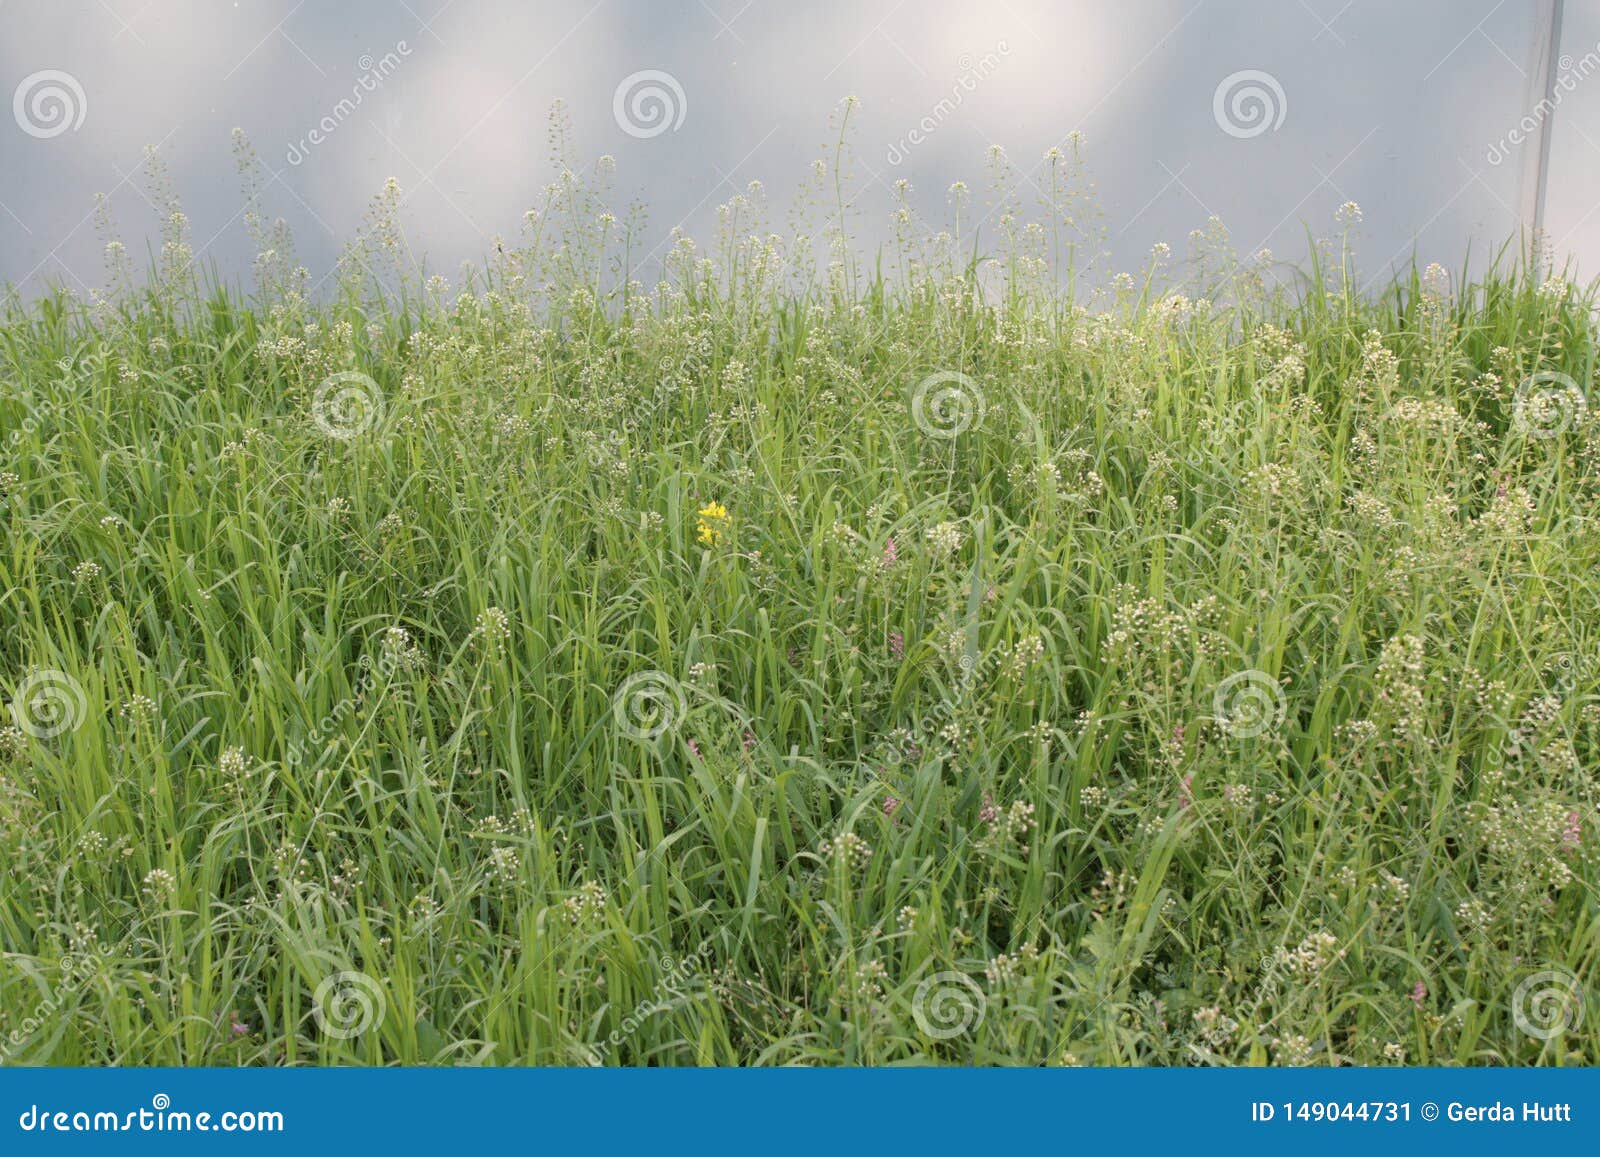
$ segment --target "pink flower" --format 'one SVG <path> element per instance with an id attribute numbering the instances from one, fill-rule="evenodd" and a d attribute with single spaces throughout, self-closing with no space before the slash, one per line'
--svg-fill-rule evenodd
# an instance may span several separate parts
<path id="1" fill-rule="evenodd" d="M 1568 814 L 1562 836 L 1563 847 L 1576 848 L 1581 845 L 1581 826 L 1582 822 L 1580 813 L 1575 810 Z"/>
<path id="2" fill-rule="evenodd" d="M 903 657 L 904 651 L 904 635 L 900 632 L 891 632 L 888 638 L 890 654 L 893 658 L 897 660 Z"/>
<path id="3" fill-rule="evenodd" d="M 1180 810 L 1187 809 L 1193 802 L 1191 787 L 1193 776 L 1192 774 L 1183 778 L 1181 784 L 1179 806 Z"/>
<path id="4" fill-rule="evenodd" d="M 1415 985 L 1412 991 L 1409 995 L 1415 1006 L 1420 1009 L 1428 994 L 1427 986 L 1419 980 Z"/>
<path id="5" fill-rule="evenodd" d="M 886 569 L 894 566 L 898 560 L 898 550 L 896 540 L 891 536 L 887 540 L 882 556 L 882 564 Z"/>
<path id="6" fill-rule="evenodd" d="M 696 758 L 701 758 L 701 752 L 695 740 L 691 738 L 686 740 L 688 747 Z"/>
<path id="7" fill-rule="evenodd" d="M 238 1020 L 236 1014 L 230 1013 L 230 1029 L 233 1036 L 237 1038 L 247 1035 L 249 1031 L 248 1026 Z"/>
<path id="8" fill-rule="evenodd" d="M 883 811 L 886 816 L 891 816 L 900 805 L 901 801 L 894 797 L 887 797 L 883 804 Z"/>
<path id="9" fill-rule="evenodd" d="M 979 817 L 982 822 L 993 824 L 997 816 L 997 809 L 993 806 L 992 795 L 986 793 L 984 798 L 985 806 L 980 810 Z"/>
<path id="10" fill-rule="evenodd" d="M 753 750 L 756 744 L 756 738 L 752 730 L 746 729 L 743 736 L 743 744 L 746 751 Z"/>

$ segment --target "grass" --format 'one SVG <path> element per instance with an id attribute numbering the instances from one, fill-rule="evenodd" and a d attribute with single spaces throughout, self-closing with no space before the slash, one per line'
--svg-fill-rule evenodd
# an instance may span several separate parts
<path id="1" fill-rule="evenodd" d="M 0 683 L 15 716 L 0 745 L 0 1050 L 9 1064 L 1576 1064 L 1599 1055 L 1596 768 L 1600 753 L 1600 424 L 1581 400 L 1596 370 L 1592 299 L 1512 258 L 1481 273 L 1412 272 L 1363 295 L 1343 236 L 1299 276 L 1227 258 L 1211 233 L 1188 264 L 1072 291 L 1094 248 L 1067 196 L 1024 226 L 1002 168 L 987 238 L 967 223 L 930 232 L 900 203 L 901 246 L 874 271 L 845 258 L 838 156 L 819 170 L 818 227 L 778 242 L 757 223 L 758 193 L 734 199 L 708 252 L 677 243 L 659 288 L 640 286 L 635 221 L 604 217 L 596 185 L 566 171 L 529 222 L 529 237 L 450 290 L 413 272 L 387 190 L 334 291 L 314 296 L 247 194 L 262 255 L 253 294 L 196 279 L 179 216 L 148 282 L 132 286 L 115 245 L 107 297 L 12 302 L 0 324 Z"/>

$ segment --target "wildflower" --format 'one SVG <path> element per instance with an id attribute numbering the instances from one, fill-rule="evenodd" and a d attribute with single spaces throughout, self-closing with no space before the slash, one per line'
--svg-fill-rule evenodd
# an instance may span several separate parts
<path id="1" fill-rule="evenodd" d="M 240 784 L 248 775 L 249 763 L 245 749 L 241 747 L 235 747 L 224 750 L 219 759 L 219 769 L 224 778 Z"/>
<path id="2" fill-rule="evenodd" d="M 1009 955 L 1002 953 L 991 959 L 985 969 L 985 975 L 990 985 L 997 988 L 1007 985 L 1016 978 L 1018 970 L 1018 961 Z"/>
<path id="3" fill-rule="evenodd" d="M 575 924 L 580 923 L 589 917 L 599 915 L 603 910 L 607 901 L 606 893 L 600 884 L 592 880 L 580 886 L 576 895 L 565 898 L 563 905 L 571 922 Z"/>
<path id="4" fill-rule="evenodd" d="M 890 536 L 887 540 L 881 558 L 881 563 L 884 569 L 892 568 L 898 562 L 898 547 L 894 537 Z"/>
<path id="5" fill-rule="evenodd" d="M 119 716 L 126 721 L 137 723 L 147 722 L 154 714 L 156 709 L 156 703 L 148 697 L 141 694 L 136 694 L 119 709 Z"/>
<path id="6" fill-rule="evenodd" d="M 176 891 L 176 881 L 172 874 L 163 868 L 155 868 L 146 874 L 143 880 L 143 890 L 153 900 L 159 900 L 169 897 Z"/>
<path id="7" fill-rule="evenodd" d="M 350 898 L 361 886 L 365 878 L 365 870 L 363 865 L 347 856 L 340 864 L 338 870 L 330 875 L 328 882 L 328 889 L 331 894 L 346 899 Z"/>
<path id="8" fill-rule="evenodd" d="M 729 518 L 728 511 L 722 504 L 712 501 L 697 511 L 697 539 L 702 546 L 713 547 L 721 543 Z"/>
<path id="9" fill-rule="evenodd" d="M 304 859 L 298 847 L 292 843 L 284 842 L 278 846 L 273 855 L 273 866 L 278 876 L 284 879 L 303 879 L 307 871 Z"/>
<path id="10" fill-rule="evenodd" d="M 85 833 L 78 842 L 78 850 L 83 856 L 92 858 L 104 855 L 111 843 L 101 832 L 91 830 Z"/>
<path id="11" fill-rule="evenodd" d="M 1420 1011 L 1428 994 L 1428 990 L 1424 982 L 1418 980 L 1414 986 L 1408 997 Z"/>
<path id="12" fill-rule="evenodd" d="M 896 660 L 903 658 L 905 647 L 904 635 L 900 632 L 891 632 L 888 637 L 889 649 L 891 657 Z"/>
<path id="13" fill-rule="evenodd" d="M 901 803 L 900 799 L 893 797 L 887 797 L 883 804 L 883 811 L 886 816 L 892 816 Z"/>
<path id="14" fill-rule="evenodd" d="M 1410 891 L 1410 884 L 1402 878 L 1387 872 L 1381 872 L 1380 880 L 1385 890 L 1396 903 L 1403 905 L 1409 897 Z"/>
<path id="15" fill-rule="evenodd" d="M 1241 812 L 1249 812 L 1253 806 L 1253 793 L 1251 787 L 1245 784 L 1228 784 L 1223 787 L 1223 798 L 1230 807 Z"/>
<path id="16" fill-rule="evenodd" d="M 1285 962 L 1290 971 L 1306 977 L 1314 976 L 1345 955 L 1345 950 L 1341 948 L 1337 937 L 1325 931 L 1310 933 L 1297 947 L 1286 954 Z"/>
<path id="17" fill-rule="evenodd" d="M 997 810 L 986 796 L 986 806 L 979 815 L 991 826 L 987 836 L 999 845 L 1014 840 L 1021 845 L 1035 826 L 1034 805 L 1021 801 L 1015 801 L 1003 812 Z"/>
<path id="18" fill-rule="evenodd" d="M 1578 848 L 1581 843 L 1581 814 L 1576 810 L 1572 810 L 1567 815 L 1561 839 L 1562 846 L 1568 848 Z"/>
<path id="19" fill-rule="evenodd" d="M 1166 753 L 1169 759 L 1175 766 L 1181 763 L 1186 749 L 1187 732 L 1184 723 L 1178 723 L 1174 727 L 1166 746 Z"/>
<path id="20" fill-rule="evenodd" d="M 883 999 L 884 994 L 883 984 L 888 978 L 887 970 L 881 961 L 870 961 L 856 970 L 856 996 L 865 1000 Z"/>
<path id="21" fill-rule="evenodd" d="M 958 523 L 946 521 L 927 529 L 926 537 L 937 553 L 951 555 L 961 548 L 963 536 Z"/>
<path id="22" fill-rule="evenodd" d="M 10 759 L 18 759 L 26 753 L 28 745 L 24 732 L 18 727 L 11 725 L 0 728 L 0 754 Z"/>
<path id="23" fill-rule="evenodd" d="M 1374 678 L 1378 689 L 1378 701 L 1388 709 L 1392 721 L 1392 733 L 1397 738 L 1410 735 L 1423 727 L 1427 717 L 1427 702 L 1424 684 L 1424 646 L 1420 638 L 1413 635 L 1399 635 L 1386 642 L 1382 648 Z"/>
<path id="24" fill-rule="evenodd" d="M 1224 1014 L 1221 1008 L 1212 1006 L 1198 1010 L 1192 1016 L 1198 1035 L 1202 1042 L 1214 1049 L 1223 1049 L 1230 1045 L 1238 1028 L 1238 1022 Z"/>
<path id="25" fill-rule="evenodd" d="M 75 582 L 81 585 L 99 577 L 102 573 L 102 568 L 96 563 L 92 561 L 79 562 L 73 569 L 72 574 Z"/>
<path id="26" fill-rule="evenodd" d="M 426 655 L 418 645 L 413 642 L 409 630 L 400 626 L 392 626 L 385 631 L 381 641 L 381 665 L 387 670 L 416 671 L 426 666 Z"/>
<path id="27" fill-rule="evenodd" d="M 498 655 L 511 634 L 509 618 L 505 611 L 497 607 L 489 607 L 479 613 L 476 618 L 472 636 L 476 638 L 488 653 Z"/>
<path id="28" fill-rule="evenodd" d="M 1289 1067 L 1301 1067 L 1309 1064 L 1314 1050 L 1309 1039 L 1303 1035 L 1297 1034 L 1286 1038 L 1273 1038 L 1271 1043 L 1276 1055 L 1275 1060 L 1278 1065 Z"/>
<path id="29" fill-rule="evenodd" d="M 1006 675 L 1015 680 L 1020 679 L 1035 665 L 1043 660 L 1045 649 L 1041 637 L 1036 634 L 1030 634 L 1017 642 L 1005 664 Z"/>
<path id="30" fill-rule="evenodd" d="M 857 868 L 865 866 L 872 856 L 873 850 L 865 840 L 851 832 L 845 832 L 834 839 L 825 841 L 819 846 L 819 854 L 825 858 L 836 857 L 848 867 Z"/>
<path id="31" fill-rule="evenodd" d="M 502 884 L 510 884 L 515 882 L 520 874 L 521 864 L 520 856 L 514 848 L 501 846 L 492 850 L 488 857 L 488 870 L 490 877 Z"/>
<path id="32" fill-rule="evenodd" d="M 1459 922 L 1473 931 L 1479 933 L 1486 932 L 1494 920 L 1488 907 L 1483 901 L 1474 899 L 1462 902 L 1456 909 L 1456 917 Z"/>

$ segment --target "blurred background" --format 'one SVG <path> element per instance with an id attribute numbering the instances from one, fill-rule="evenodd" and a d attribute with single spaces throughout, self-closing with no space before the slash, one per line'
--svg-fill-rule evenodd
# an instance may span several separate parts
<path id="1" fill-rule="evenodd" d="M 1533 225 L 1541 127 L 1550 126 L 1545 230 L 1557 257 L 1593 276 L 1600 254 L 1600 2 L 1566 3 L 1557 58 L 1549 53 L 1553 0 L 985 0 L 808 0 L 230 0 L 5 0 L 0 5 L 0 90 L 12 106 L 0 123 L 0 282 L 31 298 L 57 283 L 81 293 L 105 281 L 92 195 L 106 193 L 137 266 L 158 243 L 159 214 L 145 186 L 145 145 L 156 145 L 192 225 L 194 248 L 228 278 L 247 281 L 252 255 L 229 132 L 242 127 L 266 165 L 265 214 L 287 220 L 313 282 L 327 273 L 387 177 L 402 187 L 401 219 L 416 256 L 446 275 L 510 236 L 556 174 L 548 144 L 552 103 L 564 100 L 581 157 L 614 156 L 617 208 L 638 197 L 649 205 L 648 250 L 680 225 L 701 240 L 710 235 L 717 206 L 756 178 L 764 183 L 777 229 L 848 95 L 861 101 L 852 113 L 854 225 L 865 251 L 890 238 L 891 185 L 909 179 L 913 203 L 935 222 L 946 218 L 948 185 L 965 179 L 982 218 L 987 154 L 998 144 L 1022 175 L 1025 201 L 1045 151 L 1080 132 L 1113 266 L 1137 269 L 1158 241 L 1183 254 L 1189 232 L 1219 217 L 1238 251 L 1297 259 L 1347 200 L 1363 207 L 1356 242 L 1363 273 L 1375 276 L 1415 256 L 1460 270 Z"/>

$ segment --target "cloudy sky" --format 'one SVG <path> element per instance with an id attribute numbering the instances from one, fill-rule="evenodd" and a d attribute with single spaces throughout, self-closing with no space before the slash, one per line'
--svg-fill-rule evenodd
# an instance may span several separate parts
<path id="1" fill-rule="evenodd" d="M 1025 175 L 1073 130 L 1082 133 L 1114 262 L 1131 268 L 1160 240 L 1182 251 L 1187 233 L 1217 215 L 1241 252 L 1303 253 L 1307 231 L 1330 233 L 1336 207 L 1354 199 L 1366 212 L 1358 244 L 1364 270 L 1378 273 L 1413 254 L 1455 267 L 1513 236 L 1528 214 L 1527 145 L 1513 132 L 1534 107 L 1544 0 L 807 0 L 0 0 L 0 84 L 12 114 L 0 120 L 0 280 L 31 296 L 56 283 L 84 292 L 104 281 L 92 196 L 109 193 L 124 240 L 141 257 L 157 223 L 141 170 L 146 144 L 165 159 L 203 255 L 229 277 L 244 278 L 251 256 L 228 134 L 242 126 L 273 175 L 262 199 L 293 228 L 302 262 L 322 277 L 388 176 L 405 190 L 402 219 L 417 254 L 443 272 L 484 254 L 495 234 L 511 236 L 553 173 L 547 142 L 551 104 L 565 100 L 584 156 L 614 155 L 618 201 L 646 200 L 655 238 L 679 224 L 705 237 L 718 204 L 756 178 L 780 208 L 802 183 L 843 97 L 857 95 L 854 175 L 864 244 L 886 237 L 890 184 L 904 176 L 930 218 L 944 214 L 946 186 L 965 178 L 981 202 L 987 150 L 998 144 Z M 1559 252 L 1576 255 L 1592 276 L 1600 258 L 1600 2 L 1568 3 L 1559 69 L 1570 78 L 1555 116 L 1547 225 Z"/>

